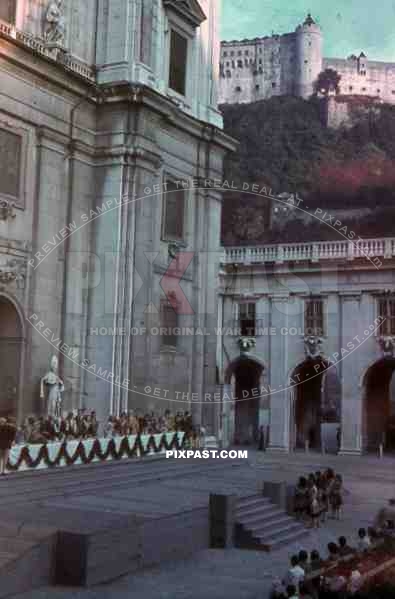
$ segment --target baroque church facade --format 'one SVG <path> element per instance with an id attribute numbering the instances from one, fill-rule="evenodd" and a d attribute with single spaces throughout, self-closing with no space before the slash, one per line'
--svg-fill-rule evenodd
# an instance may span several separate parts
<path id="1" fill-rule="evenodd" d="M 390 63 L 370 60 L 362 51 L 358 56 L 353 54 L 346 58 L 326 58 L 323 54 L 324 33 L 309 13 L 303 24 L 298 25 L 295 31 L 281 35 L 275 35 L 236 41 L 223 41 L 221 45 L 220 75 L 220 87 L 219 100 L 220 104 L 231 103 L 249 103 L 279 95 L 295 95 L 306 99 L 313 93 L 314 85 L 320 72 L 328 68 L 336 70 L 341 76 L 339 93 L 343 96 L 356 96 L 368 97 L 391 104 L 395 103 L 395 63 Z"/>
<path id="2" fill-rule="evenodd" d="M 221 116 L 217 109 L 219 46 L 217 0 L 48 0 L 1 0 L 0 9 L 0 347 L 1 360 L 0 411 L 18 418 L 45 410 L 39 390 L 40 377 L 46 372 L 52 353 L 59 357 L 59 373 L 64 383 L 63 411 L 83 407 L 96 410 L 99 420 L 135 407 L 144 411 L 190 409 L 190 395 L 216 386 L 216 338 L 171 335 L 174 326 L 210 327 L 216 320 L 212 290 L 216 288 L 222 190 L 198 182 L 221 180 L 223 157 L 235 144 L 223 133 Z M 201 403 L 193 406 L 195 421 L 201 421 Z M 176 405 L 165 401 L 177 398 L 184 400 Z"/>

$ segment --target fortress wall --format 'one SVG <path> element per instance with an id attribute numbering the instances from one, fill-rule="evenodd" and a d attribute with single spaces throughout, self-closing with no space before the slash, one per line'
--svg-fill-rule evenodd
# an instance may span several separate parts
<path id="1" fill-rule="evenodd" d="M 220 103 L 246 103 L 268 98 L 274 95 L 292 94 L 294 88 L 295 58 L 296 47 L 294 34 L 281 35 L 240 42 L 223 42 L 221 48 Z"/>
<path id="2" fill-rule="evenodd" d="M 249 40 L 221 42 L 221 74 L 219 88 L 219 103 L 248 103 L 269 98 L 273 96 L 292 94 L 308 98 L 312 91 L 312 86 L 321 69 L 332 68 L 341 73 L 340 91 L 341 95 L 363 95 L 377 97 L 387 103 L 395 104 L 395 63 L 371 61 L 362 54 L 358 57 L 344 59 L 340 58 L 322 58 L 322 34 L 320 28 L 312 21 L 307 21 L 294 32 L 281 35 L 275 35 Z"/>

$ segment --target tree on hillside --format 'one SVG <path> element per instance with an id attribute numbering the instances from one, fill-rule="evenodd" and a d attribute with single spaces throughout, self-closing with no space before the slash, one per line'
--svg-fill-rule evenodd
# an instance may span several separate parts
<path id="1" fill-rule="evenodd" d="M 341 75 L 335 70 L 330 68 L 327 68 L 319 74 L 314 86 L 315 92 L 317 94 L 321 94 L 325 96 L 328 96 L 330 92 L 339 93 L 339 84 L 341 79 Z"/>

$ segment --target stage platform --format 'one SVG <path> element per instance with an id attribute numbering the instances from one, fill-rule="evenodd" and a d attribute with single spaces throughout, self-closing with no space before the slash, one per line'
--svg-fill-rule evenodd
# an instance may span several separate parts
<path id="1" fill-rule="evenodd" d="M 80 586 L 96 584 L 116 578 L 121 575 L 161 563 L 166 560 L 182 558 L 209 546 L 209 527 L 208 506 L 210 493 L 232 493 L 242 497 L 256 493 L 260 484 L 260 475 L 243 460 L 179 460 L 153 456 L 142 459 L 18 473 L 0 478 L 0 597 L 18 591 L 26 590 L 27 576 L 32 577 L 34 587 L 53 581 Z M 15 537 L 27 544 L 23 552 L 7 554 L 7 548 Z"/>

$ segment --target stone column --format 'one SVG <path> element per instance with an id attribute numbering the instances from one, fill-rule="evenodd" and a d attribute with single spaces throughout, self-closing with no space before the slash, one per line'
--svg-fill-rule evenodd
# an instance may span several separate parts
<path id="1" fill-rule="evenodd" d="M 276 335 L 270 336 L 270 354 L 269 358 L 270 368 L 269 383 L 268 387 L 270 394 L 270 437 L 268 451 L 275 452 L 289 452 L 289 399 L 287 390 L 288 354 L 288 340 L 286 334 L 281 334 L 281 330 L 288 325 L 288 296 L 271 296 L 271 327 L 276 328 Z"/>
<path id="2" fill-rule="evenodd" d="M 230 437 L 230 422 L 231 412 L 232 384 L 224 384 L 222 388 L 222 395 L 223 399 L 222 408 L 222 447 L 229 447 L 233 440 Z"/>
<path id="3" fill-rule="evenodd" d="M 369 325 L 369 312 L 366 305 L 361 305 L 361 294 L 342 294 L 341 302 L 342 330 L 341 347 L 343 351 L 340 357 L 339 369 L 341 374 L 342 392 L 342 429 L 340 454 L 349 455 L 360 455 L 362 450 L 362 398 L 360 392 L 359 385 L 361 374 L 361 351 L 360 346 L 365 330 Z M 343 350 L 348 350 L 347 354 Z"/>

